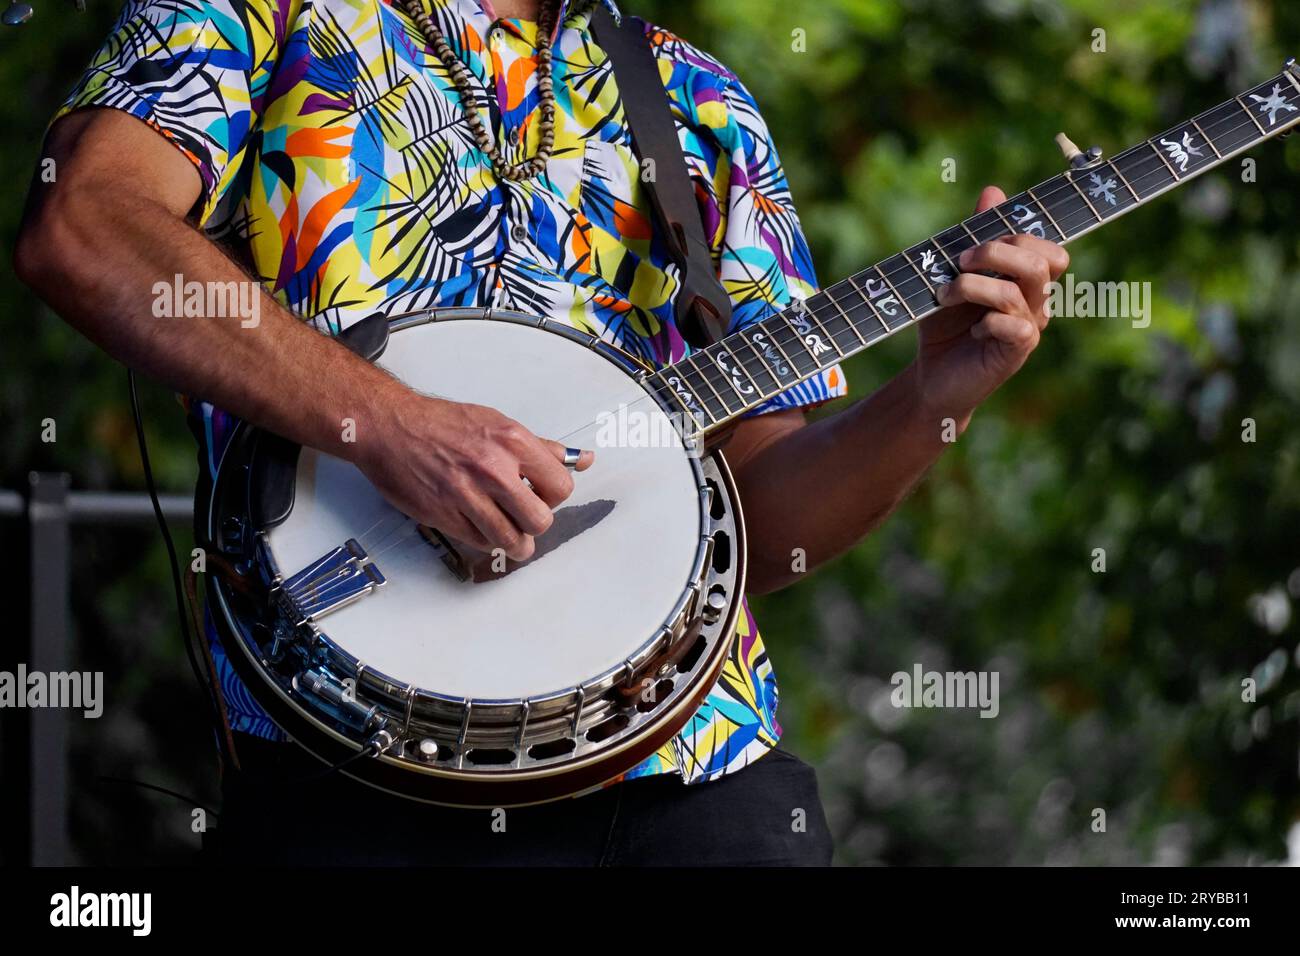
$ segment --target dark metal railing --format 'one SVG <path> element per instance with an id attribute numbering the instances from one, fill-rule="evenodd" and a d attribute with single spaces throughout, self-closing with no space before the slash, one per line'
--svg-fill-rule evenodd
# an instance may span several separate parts
<path id="1" fill-rule="evenodd" d="M 71 646 L 69 602 L 71 580 L 69 535 L 73 525 L 152 523 L 155 519 L 152 503 L 145 493 L 71 491 L 68 473 L 31 472 L 27 494 L 0 489 L 0 518 L 26 518 L 29 532 L 30 582 L 30 631 L 27 664 L 30 671 L 61 672 L 70 670 Z M 70 863 L 68 812 L 68 716 L 63 708 L 53 707 L 29 710 L 29 802 L 30 832 L 29 858 L 32 865 L 55 866 Z M 193 505 L 190 496 L 170 494 L 158 496 L 165 516 L 169 521 L 191 520 Z"/>

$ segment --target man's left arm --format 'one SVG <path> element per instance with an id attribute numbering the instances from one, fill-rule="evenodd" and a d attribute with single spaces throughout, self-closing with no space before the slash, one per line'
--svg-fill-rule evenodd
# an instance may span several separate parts
<path id="1" fill-rule="evenodd" d="M 800 576 L 793 561 L 795 549 L 802 549 L 808 571 L 843 553 L 880 524 L 904 499 L 946 447 L 945 432 L 963 432 L 975 408 L 1024 364 L 1048 324 L 1048 283 L 1063 273 L 1070 259 L 1061 245 L 1021 235 L 972 247 L 958 261 L 963 273 L 941 290 L 942 310 L 921 322 L 917 360 L 872 395 L 838 414 L 807 425 L 800 409 L 779 410 L 743 420 L 725 447 L 746 513 L 749 550 L 748 591 L 764 594 L 788 585 Z M 1001 191 L 991 186 L 982 192 L 977 212 L 1006 200 Z"/>

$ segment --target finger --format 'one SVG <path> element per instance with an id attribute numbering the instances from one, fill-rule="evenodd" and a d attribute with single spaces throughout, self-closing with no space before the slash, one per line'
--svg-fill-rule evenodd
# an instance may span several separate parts
<path id="1" fill-rule="evenodd" d="M 522 465 L 508 469 L 494 470 L 488 481 L 488 492 L 497 506 L 508 515 L 517 529 L 528 535 L 538 535 L 544 533 L 553 521 L 552 502 L 553 493 L 531 480 L 527 482 L 521 480 Z M 571 485 L 572 480 L 562 466 L 557 466 L 560 470 L 561 477 Z M 549 476 L 554 481 L 554 474 Z"/>
<path id="2" fill-rule="evenodd" d="M 562 464 L 565 459 L 568 448 L 559 442 L 541 438 L 542 442 Z M 574 470 L 581 472 L 589 468 L 594 461 L 594 451 L 588 450 L 582 450 Z"/>
<path id="3" fill-rule="evenodd" d="M 1015 281 L 1020 288 L 1026 303 L 1035 316 L 1045 320 L 1046 316 L 1044 307 L 1050 291 L 1048 286 L 1052 279 L 1049 261 L 1036 251 L 1008 242 L 990 242 L 965 250 L 959 258 L 958 263 L 963 270 L 992 272 Z"/>
<path id="4" fill-rule="evenodd" d="M 1014 348 L 1028 350 L 1036 347 L 1040 335 L 1038 327 L 1024 316 L 995 311 L 991 311 L 971 326 L 971 336 L 978 340 L 993 339 Z"/>
<path id="5" fill-rule="evenodd" d="M 1060 244 L 1033 235 L 1017 234 L 1013 236 L 1005 236 L 995 240 L 1001 243 L 1008 244 L 1029 250 L 1041 256 L 1047 260 L 1052 278 L 1056 278 L 1063 274 L 1069 266 L 1070 258 L 1068 251 Z"/>
<path id="6" fill-rule="evenodd" d="M 438 530 L 438 532 L 450 539 L 481 551 L 491 551 L 493 546 L 464 514 L 458 512 L 430 525 Z"/>
<path id="7" fill-rule="evenodd" d="M 523 561 L 530 557 L 534 550 L 533 536 L 524 533 L 494 500 L 480 494 L 472 497 L 461 506 L 461 512 L 476 529 L 488 545 L 483 550 L 491 552 L 500 547 L 512 560 Z"/>
<path id="8" fill-rule="evenodd" d="M 997 186 L 990 185 L 983 188 L 977 203 L 975 211 L 977 213 L 982 212 L 994 206 L 1006 201 L 1007 197 L 1005 193 Z"/>
<path id="9" fill-rule="evenodd" d="M 1024 315 L 1030 311 L 1022 291 L 1017 282 L 974 273 L 962 273 L 953 281 L 942 286 L 937 293 L 939 303 L 945 307 L 967 303 L 983 306 L 996 311 Z"/>
<path id="10" fill-rule="evenodd" d="M 525 450 L 519 462 L 520 473 L 531 485 L 535 494 L 551 508 L 557 507 L 572 494 L 574 483 L 572 474 L 563 463 L 565 447 L 556 442 L 538 439 L 533 445 Z M 589 467 L 594 458 L 594 453 L 584 452 L 579 461 L 579 468 Z"/>

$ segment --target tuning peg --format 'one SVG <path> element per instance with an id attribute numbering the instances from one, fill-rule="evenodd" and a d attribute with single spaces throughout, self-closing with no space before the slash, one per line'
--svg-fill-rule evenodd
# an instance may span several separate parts
<path id="1" fill-rule="evenodd" d="M 0 18 L 6 26 L 20 26 L 30 20 L 33 14 L 33 9 L 28 3 L 21 3 L 16 0 L 11 0 L 11 3 Z"/>
<path id="2" fill-rule="evenodd" d="M 1055 136 L 1055 141 L 1061 150 L 1065 158 L 1068 162 L 1073 163 L 1076 157 L 1082 156 L 1082 152 L 1070 139 L 1064 132 L 1060 132 Z"/>
<path id="3" fill-rule="evenodd" d="M 1078 169 L 1094 165 L 1101 161 L 1103 154 L 1102 148 L 1098 146 L 1092 146 L 1085 152 L 1080 149 L 1062 132 L 1057 134 L 1055 140 L 1067 160 L 1072 167 Z"/>

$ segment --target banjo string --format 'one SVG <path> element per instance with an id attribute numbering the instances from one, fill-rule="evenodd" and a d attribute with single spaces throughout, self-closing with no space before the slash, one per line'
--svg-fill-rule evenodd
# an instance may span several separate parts
<path id="1" fill-rule="evenodd" d="M 550 440 L 563 443 L 575 436 L 587 430 L 599 427 L 606 416 L 613 413 L 609 411 L 602 411 L 595 417 L 560 435 L 553 435 Z M 635 390 L 636 397 L 629 401 L 621 402 L 622 407 L 626 409 L 632 409 L 646 402 L 653 402 L 659 404 L 653 394 L 638 386 Z M 439 393 L 421 390 L 420 395 L 445 401 L 457 401 Z M 630 389 L 628 394 L 633 394 Z"/>
<path id="2" fill-rule="evenodd" d="M 413 545 L 429 545 L 418 532 L 418 521 L 394 509 L 395 514 L 389 515 L 374 522 L 357 540 L 363 546 L 373 562 L 377 562 L 380 557 L 391 554 L 401 548 Z M 621 465 L 603 470 L 601 474 L 602 478 L 616 477 L 634 470 L 634 460 L 625 457 Z M 371 543 L 366 540 L 369 533 L 386 521 L 390 521 L 396 518 L 397 524 L 385 531 Z"/>

